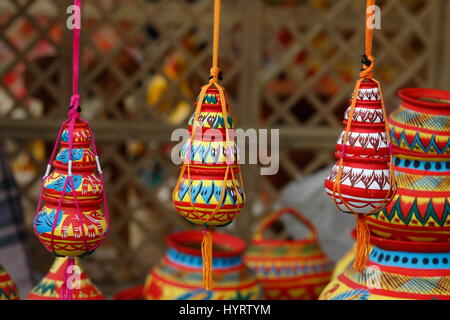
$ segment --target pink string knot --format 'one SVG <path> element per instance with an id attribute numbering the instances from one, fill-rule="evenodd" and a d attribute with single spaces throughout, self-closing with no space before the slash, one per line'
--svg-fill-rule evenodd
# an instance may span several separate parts
<path id="1" fill-rule="evenodd" d="M 341 148 L 341 150 L 339 154 L 339 159 L 343 159 L 345 155 L 346 150 L 346 146 L 347 147 L 344 143 Z"/>
<path id="2" fill-rule="evenodd" d="M 74 94 L 71 98 L 70 103 L 70 108 L 68 113 L 69 117 L 69 119 L 78 118 L 79 116 L 80 97 L 78 94 Z"/>
<path id="3" fill-rule="evenodd" d="M 232 164 L 233 160 L 232 162 L 232 150 L 230 146 L 227 146 L 227 152 L 226 156 L 227 160 L 226 159 L 227 163 L 228 164 Z"/>
<path id="4" fill-rule="evenodd" d="M 62 287 L 61 285 L 60 294 L 60 299 L 63 300 L 72 300 L 73 298 L 73 283 L 69 283 L 69 280 L 70 282 L 73 271 L 73 267 L 75 264 L 75 259 L 74 257 L 70 257 L 69 256 L 67 265 L 64 271 L 64 281 Z"/>

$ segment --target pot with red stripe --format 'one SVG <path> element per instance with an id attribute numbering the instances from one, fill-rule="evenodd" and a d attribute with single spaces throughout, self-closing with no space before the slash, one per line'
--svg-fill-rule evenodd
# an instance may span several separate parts
<path id="1" fill-rule="evenodd" d="M 340 210 L 347 213 L 357 213 L 362 214 L 375 213 L 373 209 L 386 204 L 386 200 L 392 192 L 390 182 L 390 174 L 389 163 L 382 159 L 364 159 L 363 161 L 350 157 L 344 157 L 340 182 L 339 186 L 334 186 L 339 168 L 339 160 L 333 167 L 325 181 L 325 188 L 328 195 L 334 199 L 337 199 L 335 203 Z M 341 197 L 346 202 L 339 201 Z"/>

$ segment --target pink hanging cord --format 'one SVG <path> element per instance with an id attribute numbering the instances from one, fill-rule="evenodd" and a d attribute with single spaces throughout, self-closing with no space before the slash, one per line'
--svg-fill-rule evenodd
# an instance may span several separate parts
<path id="1" fill-rule="evenodd" d="M 85 249 L 89 249 L 83 224 L 83 220 L 78 199 L 76 192 L 72 174 L 72 165 L 73 135 L 75 127 L 75 123 L 80 120 L 80 97 L 78 92 L 79 74 L 80 38 L 80 30 L 81 26 L 77 23 L 81 18 L 81 0 L 74 0 L 74 6 L 76 6 L 75 15 L 75 21 L 73 33 L 73 70 L 72 93 L 68 115 L 69 120 L 68 135 L 69 148 L 68 153 L 69 160 L 68 167 L 68 176 L 64 185 L 62 195 L 59 201 L 56 213 L 55 222 L 52 228 L 52 245 L 53 243 L 53 236 L 60 213 L 60 209 L 68 181 L 71 187 L 79 224 L 84 241 Z M 73 288 L 67 284 L 67 280 L 70 275 L 68 271 L 74 263 L 74 257 L 69 257 L 69 262 L 65 271 L 64 289 L 61 293 L 61 299 L 66 300 L 72 300 L 73 296 Z"/>
<path id="2" fill-rule="evenodd" d="M 74 257 L 70 257 L 69 256 L 68 261 L 66 268 L 64 272 L 64 281 L 61 287 L 60 292 L 60 299 L 63 300 L 73 300 L 73 289 L 74 284 L 72 283 L 69 284 L 69 280 L 71 280 L 71 277 L 74 270 L 73 266 L 75 265 L 75 259 Z"/>
<path id="3" fill-rule="evenodd" d="M 347 145 L 346 144 L 342 144 L 342 146 L 341 150 L 339 154 L 339 159 L 344 159 L 346 153 L 346 149 Z"/>
<path id="4" fill-rule="evenodd" d="M 75 112 L 79 114 L 78 109 L 80 105 L 80 97 L 78 92 L 79 74 L 80 52 L 80 31 L 81 25 L 77 25 L 76 22 L 73 32 L 73 53 L 72 57 L 73 61 L 73 72 L 72 91 L 72 95 L 70 103 L 71 109 L 69 112 L 69 119 L 71 119 Z M 75 12 L 75 22 L 80 21 L 81 21 L 81 17 L 76 14 L 80 13 L 81 16 L 81 0 L 74 0 L 74 5 L 78 8 Z"/>

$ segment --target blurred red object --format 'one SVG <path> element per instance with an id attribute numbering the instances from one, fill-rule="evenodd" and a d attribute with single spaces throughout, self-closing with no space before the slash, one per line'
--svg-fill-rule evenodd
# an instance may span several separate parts
<path id="1" fill-rule="evenodd" d="M 139 286 L 132 287 L 118 292 L 113 296 L 113 300 L 146 300 L 144 299 L 143 290 L 143 285 L 139 285 Z"/>

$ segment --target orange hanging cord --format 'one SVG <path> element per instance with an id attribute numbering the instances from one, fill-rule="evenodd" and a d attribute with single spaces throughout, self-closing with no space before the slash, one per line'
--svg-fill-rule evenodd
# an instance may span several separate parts
<path id="1" fill-rule="evenodd" d="M 212 271 L 212 252 L 213 236 L 208 225 L 209 220 L 215 215 L 222 205 L 225 198 L 226 190 L 226 182 L 231 174 L 231 179 L 235 193 L 239 196 L 237 179 L 239 179 L 240 186 L 243 188 L 243 181 L 241 173 L 239 171 L 239 177 L 235 177 L 234 168 L 236 166 L 227 162 L 224 179 L 222 186 L 219 200 L 214 210 L 207 215 L 202 215 L 198 213 L 193 204 L 192 191 L 192 183 L 190 170 L 191 168 L 191 151 L 194 140 L 196 126 L 199 122 L 199 118 L 202 105 L 208 89 L 212 86 L 216 87 L 219 92 L 223 119 L 224 119 L 226 138 L 226 150 L 229 151 L 229 142 L 230 138 L 229 133 L 228 115 L 224 88 L 218 83 L 220 79 L 221 71 L 218 66 L 220 29 L 220 14 L 221 0 L 214 0 L 214 21 L 213 40 L 212 67 L 210 70 L 210 79 L 208 84 L 202 87 L 197 102 L 192 127 L 190 143 L 192 143 L 187 150 L 180 173 L 177 184 L 174 189 L 172 194 L 173 200 L 186 172 L 189 183 L 188 191 L 190 204 L 192 211 L 198 219 L 203 222 L 204 230 L 204 235 L 201 246 L 203 265 L 203 285 L 206 290 L 211 290 L 213 286 Z"/>
<path id="2" fill-rule="evenodd" d="M 347 209 L 347 210 L 357 216 L 356 237 L 356 256 L 353 266 L 358 272 L 363 272 L 366 263 L 370 252 L 370 233 L 366 219 L 366 215 L 374 214 L 383 209 L 393 198 L 397 189 L 396 185 L 390 136 L 387 121 L 387 117 L 381 87 L 379 82 L 373 78 L 374 63 L 375 59 L 372 55 L 373 29 L 368 27 L 367 23 L 371 15 L 369 8 L 375 4 L 375 0 L 367 0 L 366 4 L 365 47 L 365 58 L 360 75 L 360 79 L 357 81 L 354 89 L 345 132 L 342 143 L 343 149 L 338 164 L 338 171 L 333 184 L 333 195 L 335 204 L 342 203 Z M 359 90 L 362 82 L 367 79 L 370 79 L 376 83 L 379 91 L 383 114 L 386 125 L 386 130 L 387 142 L 391 149 L 390 153 L 389 166 L 390 173 L 389 178 L 389 184 L 390 188 L 384 200 L 376 207 L 366 214 L 362 214 L 355 212 L 343 197 L 341 193 L 341 178 L 342 176 L 345 147 L 348 140 Z"/>

